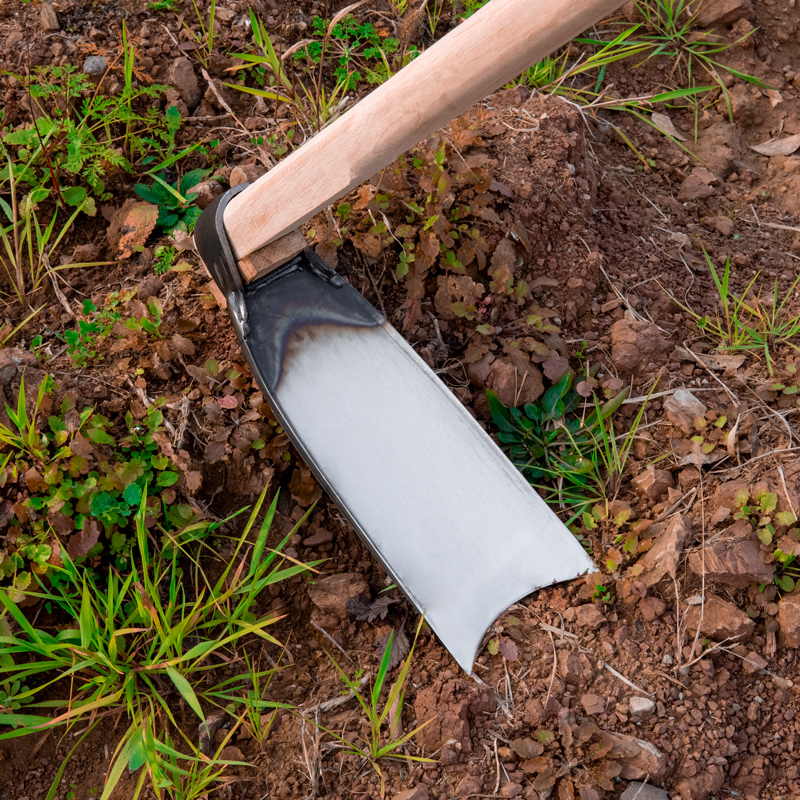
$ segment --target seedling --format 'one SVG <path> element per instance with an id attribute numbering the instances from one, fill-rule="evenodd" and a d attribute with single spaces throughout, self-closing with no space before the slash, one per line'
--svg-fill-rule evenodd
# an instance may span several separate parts
<path id="1" fill-rule="evenodd" d="M 768 373 L 773 374 L 775 349 L 779 346 L 788 346 L 800 353 L 797 342 L 800 331 L 800 313 L 796 314 L 792 311 L 792 301 L 800 284 L 800 276 L 795 280 L 784 295 L 780 295 L 776 280 L 769 298 L 764 299 L 761 288 L 754 289 L 760 273 L 754 276 L 740 296 L 735 295 L 730 288 L 731 269 L 730 256 L 726 260 L 722 275 L 718 272 L 708 253 L 704 250 L 705 258 L 718 295 L 720 308 L 713 317 L 699 314 L 670 294 L 671 299 L 694 318 L 700 331 L 709 338 L 717 340 L 719 349 L 731 352 L 764 352 Z"/>
<path id="2" fill-rule="evenodd" d="M 427 720 L 409 732 L 396 736 L 393 732 L 401 729 L 400 725 L 405 695 L 405 686 L 412 657 L 424 620 L 420 618 L 414 640 L 396 679 L 381 709 L 380 699 L 386 680 L 391 658 L 394 632 L 390 634 L 375 680 L 368 695 L 363 693 L 356 678 L 351 678 L 329 653 L 328 656 L 343 683 L 358 701 L 368 721 L 369 731 L 367 738 L 359 737 L 353 742 L 326 728 L 320 728 L 341 743 L 344 752 L 361 757 L 368 761 L 379 776 L 381 797 L 385 796 L 385 779 L 378 762 L 384 758 L 401 759 L 424 763 L 435 763 L 434 759 L 398 753 L 399 749 L 430 723 L 432 719 Z M 384 724 L 388 725 L 389 732 L 385 739 L 382 732 Z"/>
<path id="3" fill-rule="evenodd" d="M 573 382 L 580 383 L 586 376 L 582 374 L 576 382 L 574 373 L 567 372 L 535 403 L 528 403 L 521 408 L 506 408 L 493 391 L 486 391 L 493 422 L 498 429 L 498 439 L 512 461 L 531 483 L 544 490 L 547 502 L 560 503 L 564 500 L 581 508 L 604 493 L 604 479 L 598 474 L 603 460 L 612 468 L 626 457 L 630 446 L 623 445 L 622 453 L 617 447 L 613 429 L 608 433 L 607 427 L 613 414 L 618 410 L 627 394 L 625 389 L 602 405 L 596 403 L 594 410 L 586 416 L 577 412 L 583 398 L 573 386 Z"/>
<path id="4" fill-rule="evenodd" d="M 140 183 L 133 186 L 136 193 L 144 200 L 158 206 L 159 211 L 156 226 L 168 235 L 178 231 L 191 232 L 202 211 L 198 206 L 193 205 L 198 195 L 189 191 L 211 173 L 210 169 L 195 169 L 170 184 L 166 179 L 166 175 L 154 176 L 154 183 L 149 187 Z"/>
<path id="5" fill-rule="evenodd" d="M 278 495 L 256 533 L 256 522 L 266 494 L 266 486 L 240 535 L 234 541 L 230 560 L 213 579 L 194 558 L 188 546 L 197 539 L 197 524 L 166 536 L 162 549 L 154 551 L 145 520 L 150 513 L 146 490 L 135 514 L 135 542 L 128 567 L 120 572 L 111 571 L 103 583 L 90 570 L 80 570 L 66 552 L 62 551 L 63 567 L 55 567 L 50 582 L 39 581 L 38 589 L 26 592 L 25 596 L 51 606 L 72 623 L 55 634 L 30 622 L 12 597 L 0 588 L 0 603 L 19 630 L 0 639 L 0 659 L 10 682 L 33 677 L 35 686 L 16 695 L 23 711 L 0 715 L 0 724 L 14 728 L 0 735 L 0 741 L 81 722 L 93 728 L 97 713 L 127 718 L 129 724 L 113 754 L 101 800 L 109 799 L 126 769 L 140 774 L 132 798 L 138 798 L 149 775 L 155 795 L 199 797 L 203 793 L 181 794 L 189 783 L 194 789 L 218 785 L 227 762 L 218 761 L 221 747 L 210 761 L 199 753 L 195 737 L 185 736 L 173 715 L 173 700 L 178 698 L 203 722 L 206 718 L 204 707 L 214 703 L 216 693 L 232 691 L 230 683 L 217 684 L 213 676 L 238 660 L 238 649 L 249 639 L 278 645 L 267 629 L 280 618 L 272 614 L 263 616 L 252 613 L 257 595 L 266 587 L 307 571 L 305 563 L 286 561 L 280 553 L 297 526 L 274 548 L 266 547 Z M 179 753 L 168 732 L 177 731 L 190 755 Z M 54 718 L 40 713 L 47 708 L 57 709 Z M 205 524 L 210 531 L 223 523 Z M 250 559 L 245 558 L 254 536 Z M 55 684 L 65 692 L 51 692 Z"/>
<path id="6" fill-rule="evenodd" d="M 800 358 L 787 359 L 782 368 L 776 368 L 774 377 L 778 380 L 769 386 L 770 390 L 778 393 L 787 405 L 800 405 L 800 396 L 797 395 L 800 388 L 800 374 L 798 374 L 798 366 L 800 363 Z"/>
<path id="7" fill-rule="evenodd" d="M 737 510 L 734 514 L 734 518 L 748 521 L 752 526 L 761 544 L 761 558 L 767 563 L 772 563 L 774 571 L 774 583 L 783 591 L 790 592 L 794 590 L 796 580 L 800 575 L 800 570 L 795 562 L 800 549 L 800 529 L 797 525 L 798 521 L 794 511 L 778 511 L 778 495 L 762 488 L 751 497 L 749 488 L 743 487 L 734 496 L 734 506 Z"/>
<path id="8" fill-rule="evenodd" d="M 154 251 L 155 258 L 153 266 L 155 275 L 162 275 L 169 271 L 174 265 L 177 253 L 174 247 L 170 246 L 160 246 Z"/>

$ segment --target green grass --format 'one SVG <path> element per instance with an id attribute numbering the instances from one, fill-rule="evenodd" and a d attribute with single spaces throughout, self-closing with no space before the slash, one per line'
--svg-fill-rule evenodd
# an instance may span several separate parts
<path id="1" fill-rule="evenodd" d="M 266 494 L 266 487 L 234 543 L 232 554 L 214 580 L 204 569 L 194 543 L 196 525 L 156 542 L 146 527 L 146 492 L 136 515 L 136 543 L 128 570 L 110 573 L 101 585 L 92 571 L 80 569 L 65 553 L 49 581 L 23 593 L 25 601 L 35 601 L 42 612 L 33 623 L 18 602 L 0 588 L 3 625 L 0 629 L 0 688 L 14 700 L 0 711 L 0 726 L 7 727 L 0 740 L 35 735 L 60 727 L 70 731 L 110 717 L 123 732 L 111 761 L 102 800 L 108 799 L 126 770 L 139 774 L 133 798 L 139 797 L 148 778 L 157 797 L 198 797 L 221 782 L 225 764 L 201 755 L 194 740 L 183 734 L 174 714 L 180 704 L 204 722 L 209 708 L 220 704 L 220 694 L 232 694 L 231 681 L 220 682 L 217 673 L 242 663 L 242 647 L 251 641 L 281 647 L 267 629 L 279 619 L 275 614 L 259 615 L 255 610 L 258 597 L 266 587 L 307 571 L 311 566 L 287 559 L 280 552 L 300 523 L 272 549 L 267 543 L 277 501 L 277 495 L 259 527 L 255 525 Z M 263 702 L 273 709 L 281 704 Z"/>
<path id="2" fill-rule="evenodd" d="M 753 277 L 741 295 L 735 294 L 731 288 L 731 260 L 727 258 L 722 272 L 718 271 L 708 253 L 704 250 L 705 259 L 717 293 L 718 307 L 713 316 L 699 314 L 669 293 L 672 300 L 692 317 L 703 334 L 716 343 L 718 349 L 729 352 L 763 353 L 769 374 L 773 375 L 776 347 L 787 346 L 800 353 L 800 314 L 797 310 L 799 297 L 797 291 L 800 284 L 800 275 L 795 279 L 787 291 L 781 295 L 776 280 L 771 290 L 765 296 L 763 286 L 756 287 L 760 272 Z"/>
<path id="3" fill-rule="evenodd" d="M 413 642 L 398 675 L 385 700 L 381 703 L 381 696 L 386 683 L 391 659 L 394 631 L 390 635 L 375 680 L 368 694 L 362 692 L 358 681 L 350 677 L 329 653 L 328 657 L 342 681 L 358 702 L 368 722 L 369 730 L 367 738 L 359 736 L 353 741 L 325 728 L 318 726 L 341 744 L 343 752 L 361 757 L 370 764 L 379 776 L 381 798 L 385 793 L 385 779 L 379 763 L 382 759 L 389 758 L 425 763 L 435 763 L 433 759 L 408 755 L 398 751 L 433 720 L 426 720 L 407 733 L 394 733 L 402 729 L 400 723 L 403 709 L 408 673 L 416 644 L 425 618 L 420 618 Z M 388 727 L 387 735 L 383 733 L 384 726 Z"/>

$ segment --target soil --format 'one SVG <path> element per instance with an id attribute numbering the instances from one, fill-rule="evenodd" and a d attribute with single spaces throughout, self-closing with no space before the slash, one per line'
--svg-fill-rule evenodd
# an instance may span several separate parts
<path id="1" fill-rule="evenodd" d="M 372 259 L 348 242 L 338 252 L 338 269 L 392 320 L 482 423 L 490 425 L 484 389 L 493 388 L 506 403 L 532 401 L 567 367 L 599 362 L 599 388 L 651 397 L 609 517 L 624 521 L 578 528 L 591 542 L 599 573 L 527 596 L 493 624 L 470 677 L 464 674 L 430 632 L 423 631 L 413 656 L 402 722 L 405 731 L 432 719 L 406 750 L 434 762 L 382 761 L 387 797 L 630 798 L 642 781 L 667 793 L 637 795 L 698 800 L 709 797 L 784 798 L 800 796 L 795 749 L 800 730 L 800 684 L 795 649 L 800 642 L 800 600 L 768 584 L 771 571 L 748 522 L 733 519 L 737 490 L 776 492 L 780 511 L 800 509 L 798 408 L 774 391 L 762 353 L 719 354 L 685 308 L 714 316 L 718 299 L 705 255 L 721 268 L 730 257 L 732 292 L 743 293 L 757 274 L 782 297 L 796 281 L 800 264 L 800 155 L 765 157 L 748 146 L 800 131 L 800 14 L 792 1 L 754 0 L 750 19 L 759 30 L 725 55 L 732 67 L 757 76 L 774 90 L 732 80 L 733 122 L 719 103 L 702 111 L 695 143 L 691 113 L 668 111 L 690 154 L 629 114 L 584 114 L 562 99 L 503 89 L 464 118 L 478 133 L 462 150 L 491 172 L 497 225 L 486 225 L 487 248 L 510 255 L 509 270 L 531 290 L 518 304 L 506 304 L 491 337 L 474 335 L 475 322 L 449 314 L 439 301 L 424 300 L 410 324 L 408 298 L 385 254 Z M 71 321 L 61 301 L 50 295 L 39 319 L 60 385 L 113 419 L 147 398 L 167 396 L 167 418 L 186 427 L 186 465 L 201 475 L 191 502 L 218 519 L 252 500 L 268 480 L 279 490 L 278 531 L 283 534 L 319 499 L 306 526 L 288 542 L 291 557 L 325 560 L 321 576 L 288 580 L 260 599 L 262 609 L 283 609 L 286 616 L 273 631 L 287 646 L 266 698 L 291 704 L 346 737 L 366 731 L 363 714 L 353 700 L 332 704 L 343 692 L 326 650 L 351 671 L 376 672 L 382 638 L 411 611 L 402 600 L 383 621 L 359 623 L 344 607 L 355 585 L 378 594 L 390 581 L 299 460 L 250 379 L 225 311 L 212 298 L 196 255 L 182 251 L 193 271 L 152 276 L 155 242 L 121 261 L 106 237 L 109 219 L 135 193 L 124 173 L 109 182 L 114 196 L 95 218 L 83 217 L 62 250 L 92 243 L 111 265 L 71 273 L 61 290 L 72 307 L 126 286 L 161 299 L 171 350 L 152 350 L 144 341 L 124 340 L 100 363 L 80 371 L 52 335 Z M 169 85 L 176 59 L 190 57 L 202 94 L 187 110 L 181 141 L 211 143 L 215 171 L 228 180 L 234 167 L 258 173 L 274 163 L 273 153 L 253 139 L 275 128 L 254 98 L 221 88 L 235 121 L 203 77 L 182 22 L 197 28 L 191 3 L 176 4 L 176 13 L 143 11 L 141 3 L 55 2 L 58 30 L 43 30 L 46 5 L 7 0 L 0 9 L 0 61 L 10 73 L 46 63 L 80 63 L 89 54 L 117 57 L 122 19 L 133 36 L 144 77 Z M 377 772 L 294 714 L 282 710 L 263 722 L 271 726 L 261 743 L 239 731 L 225 756 L 253 765 L 234 768 L 232 783 L 208 796 L 231 798 L 379 797 Z M 77 734 L 73 731 L 0 742 L 0 798 L 41 800 Z M 105 720 L 82 745 L 66 769 L 56 799 L 97 797 L 117 740 L 115 720 Z M 332 16 L 345 2 L 254 3 L 276 41 L 286 47 L 303 37 L 314 14 Z M 248 43 L 247 2 L 223 2 L 215 54 L 242 51 Z M 213 401 L 197 374 L 211 358 L 245 376 L 223 390 L 236 400 L 236 412 Z M 622 97 L 646 93 L 664 80 L 664 70 L 650 64 L 611 75 Z M 527 352 L 512 352 L 516 321 L 534 313 L 558 326 Z M 1 76 L 7 124 L 24 123 L 31 113 L 19 80 Z M 724 433 L 710 456 L 692 445 L 695 402 L 701 416 Z M 318 582 L 330 575 L 348 576 L 332 605 L 319 601 Z M 356 12 L 387 25 L 389 7 L 375 2 Z M 208 68 L 212 79 L 223 78 L 230 59 L 214 54 Z M 732 41 L 751 23 L 741 17 L 718 32 Z M 616 424 L 626 431 L 640 406 L 624 404 Z M 795 353 L 791 343 L 774 347 L 775 362 L 783 366 Z M 124 777 L 113 797 L 131 797 L 136 775 Z M 636 533 L 632 554 L 614 542 L 618 532 Z M 422 25 L 411 34 L 424 47 L 431 35 Z M 788 306 L 800 314 L 800 298 L 793 288 Z M 16 396 L 17 377 L 4 387 L 7 399 Z M 323 213 L 307 227 L 319 230 L 329 221 Z M 618 126 L 639 152 L 627 147 L 612 126 Z M 13 322 L 22 312 L 10 305 L 3 313 Z M 26 332 L 10 344 L 26 349 Z M 445 14 L 442 30 L 458 22 Z"/>

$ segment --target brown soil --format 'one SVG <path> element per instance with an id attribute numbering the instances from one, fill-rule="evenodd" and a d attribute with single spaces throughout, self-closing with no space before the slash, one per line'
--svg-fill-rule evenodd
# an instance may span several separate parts
<path id="1" fill-rule="evenodd" d="M 633 797 L 630 781 L 645 781 L 682 800 L 716 797 L 785 798 L 800 796 L 795 751 L 800 690 L 795 653 L 800 621 L 773 585 L 762 590 L 756 574 L 764 565 L 751 529 L 733 521 L 733 498 L 738 488 L 764 486 L 779 495 L 779 511 L 800 509 L 797 411 L 770 390 L 764 359 L 756 352 L 737 363 L 718 358 L 682 306 L 713 315 L 717 297 L 703 251 L 719 266 L 730 256 L 732 290 L 742 293 L 756 273 L 785 293 L 797 277 L 800 260 L 800 155 L 766 158 L 747 147 L 779 135 L 800 133 L 800 18 L 792 4 L 755 0 L 756 33 L 729 53 L 732 65 L 778 88 L 779 96 L 738 80 L 732 87 L 734 122 L 713 106 L 701 115 L 698 143 L 686 142 L 704 165 L 633 117 L 586 118 L 565 101 L 512 90 L 500 92 L 466 117 L 481 137 L 464 148 L 464 156 L 479 154 L 497 185 L 495 208 L 503 222 L 486 232 L 493 252 L 512 237 L 510 270 L 531 289 L 520 304 L 505 306 L 493 337 L 475 337 L 472 323 L 428 305 L 404 333 L 480 420 L 489 421 L 483 389 L 492 388 L 507 402 L 533 401 L 564 358 L 577 367 L 576 349 L 601 366 L 600 387 L 646 395 L 661 372 L 612 513 L 631 512 L 619 530 L 639 533 L 633 555 L 616 551 L 616 527 L 605 523 L 587 532 L 600 573 L 526 597 L 495 623 L 475 664 L 474 680 L 463 674 L 431 633 L 422 633 L 411 667 L 402 726 L 407 730 L 432 718 L 407 752 L 436 759 L 435 763 L 383 762 L 389 797 L 419 786 L 431 798 L 472 797 Z M 166 330 L 189 339 L 192 349 L 165 358 L 134 341 L 113 349 L 102 364 L 79 371 L 62 352 L 47 365 L 63 385 L 113 419 L 126 413 L 134 391 L 169 398 L 167 417 L 178 423 L 183 395 L 191 402 L 185 448 L 190 466 L 203 474 L 193 502 L 219 519 L 251 500 L 268 479 L 281 492 L 277 530 L 285 532 L 321 494 L 283 433 L 276 435 L 267 408 L 249 378 L 229 388 L 244 416 L 213 403 L 186 367 L 202 367 L 211 357 L 246 374 L 227 316 L 209 297 L 202 271 L 152 278 L 153 243 L 143 252 L 112 266 L 79 272 L 63 290 L 74 306 L 124 285 L 162 298 Z M 173 13 L 143 12 L 137 3 L 56 2 L 60 32 L 41 31 L 40 7 L 9 0 L 0 9 L 0 57 L 5 70 L 61 61 L 79 64 L 90 51 L 113 56 L 123 18 L 136 36 L 142 70 L 163 83 L 187 36 Z M 379 641 L 408 611 L 404 601 L 373 625 L 342 614 L 315 608 L 312 580 L 295 578 L 260 599 L 262 609 L 286 609 L 274 633 L 288 646 L 267 698 L 296 705 L 313 718 L 317 705 L 341 696 L 342 687 L 324 652 L 331 651 L 347 670 L 374 673 L 380 657 Z M 280 711 L 261 744 L 242 732 L 226 756 L 254 766 L 235 770 L 237 781 L 212 796 L 231 798 L 379 797 L 376 771 L 289 712 Z M 226 178 L 236 165 L 270 166 L 270 153 L 249 140 L 270 121 L 244 94 L 224 94 L 250 132 L 238 131 L 202 78 L 203 101 L 181 131 L 185 142 L 220 139 L 216 165 Z M 375 594 L 389 581 L 332 503 L 323 497 L 305 528 L 291 540 L 289 554 L 302 559 L 325 558 L 324 574 L 360 574 Z M 0 742 L 0 795 L 18 800 L 41 800 L 76 734 L 60 732 Z M 347 243 L 339 253 L 339 270 L 401 328 L 408 305 L 384 257 L 371 260 Z M 105 720 L 70 761 L 55 799 L 96 797 L 116 742 L 114 720 Z M 683 388 L 695 390 L 709 423 L 728 417 L 715 458 L 701 461 L 666 393 Z M 289 44 L 302 36 L 314 14 L 332 14 L 346 3 L 266 3 L 260 9 L 269 29 Z M 82 221 L 65 249 L 95 241 L 102 257 L 116 258 L 105 237 L 108 218 L 134 191 L 127 175 L 112 182 L 114 198 L 100 216 Z M 516 320 L 541 311 L 560 328 L 527 352 L 512 354 Z M 318 713 L 320 723 L 347 736 L 366 732 L 364 716 L 352 700 Z M 221 53 L 245 47 L 247 3 L 230 2 L 217 49 Z M 645 92 L 664 76 L 652 65 L 613 76 L 622 96 Z M 19 83 L 0 76 L 8 123 L 18 124 L 28 115 Z M 732 548 L 747 567 L 741 574 L 712 569 L 707 542 Z M 38 322 L 50 336 L 70 321 L 59 301 L 52 300 Z M 693 120 L 687 113 L 670 112 L 678 130 L 690 139 Z M 646 160 L 645 166 L 607 123 L 620 126 Z M 130 797 L 137 776 L 126 776 L 113 797 Z M 619 415 L 624 430 L 639 408 L 631 403 Z M 787 345 L 774 354 L 780 365 L 794 353 Z M 221 58 L 209 68 L 215 78 L 229 62 Z M 189 25 L 194 15 L 190 2 L 179 9 Z M 608 601 L 596 597 L 596 584 L 608 586 Z M 256 453 L 248 445 L 261 437 L 268 445 Z"/>

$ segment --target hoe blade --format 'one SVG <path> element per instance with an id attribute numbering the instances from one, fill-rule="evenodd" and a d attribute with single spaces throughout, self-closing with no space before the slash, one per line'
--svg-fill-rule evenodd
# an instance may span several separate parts
<path id="1" fill-rule="evenodd" d="M 273 411 L 313 472 L 406 596 L 419 610 L 458 663 L 469 673 L 485 630 L 509 605 L 537 588 L 578 576 L 593 566 L 580 545 L 444 384 L 372 305 L 308 250 L 267 277 L 241 289 L 241 298 L 229 293 L 229 306 L 239 308 L 237 330 L 245 354 Z"/>

